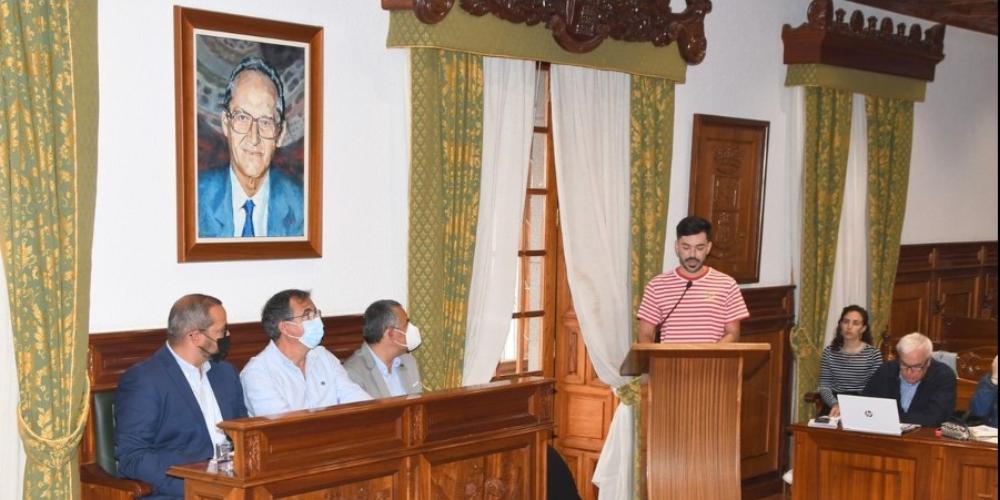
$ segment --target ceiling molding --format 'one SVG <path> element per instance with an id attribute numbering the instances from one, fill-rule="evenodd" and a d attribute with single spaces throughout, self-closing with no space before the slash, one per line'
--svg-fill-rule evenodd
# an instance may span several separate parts
<path id="1" fill-rule="evenodd" d="M 897 13 L 928 20 L 952 26 L 994 35 L 998 35 L 998 5 L 997 0 L 850 0 L 857 3 L 875 7 Z"/>
<path id="2" fill-rule="evenodd" d="M 664 47 L 676 42 L 679 53 L 688 64 L 698 64 L 705 58 L 707 46 L 704 29 L 704 18 L 712 9 L 711 0 L 686 0 L 686 8 L 679 12 L 670 11 L 670 0 L 549 0 L 542 2 L 534 0 L 446 0 L 381 0 L 384 10 L 412 10 L 417 18 L 425 24 L 436 24 L 446 17 L 456 2 L 466 12 L 479 17 L 489 14 L 508 22 L 531 26 L 542 24 L 553 33 L 553 37 L 563 50 L 573 53 L 586 53 L 595 49 L 607 38 L 625 42 L 650 43 L 656 47 Z"/>
<path id="3" fill-rule="evenodd" d="M 834 10 L 832 0 L 812 0 L 808 8 L 806 22 L 795 28 L 785 24 L 782 31 L 785 64 L 821 64 L 930 81 L 934 79 L 935 66 L 944 58 L 943 49 L 945 26 L 940 23 L 924 31 L 918 23 L 908 27 L 903 23 L 894 24 L 891 18 L 886 17 L 880 20 L 873 16 L 866 18 L 859 9 L 852 12 L 849 22 L 845 20 L 847 12 L 843 9 Z"/>

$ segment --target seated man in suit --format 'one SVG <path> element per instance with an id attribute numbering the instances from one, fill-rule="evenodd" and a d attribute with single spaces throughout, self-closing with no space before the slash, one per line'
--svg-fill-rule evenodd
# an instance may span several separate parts
<path id="1" fill-rule="evenodd" d="M 996 355 L 992 362 L 992 373 L 984 375 L 977 384 L 977 388 L 970 402 L 969 413 L 970 416 L 983 420 L 985 424 L 994 427 L 998 427 L 998 361 Z"/>
<path id="2" fill-rule="evenodd" d="M 398 302 L 391 300 L 379 300 L 370 305 L 364 313 L 363 335 L 365 342 L 344 364 L 350 378 L 372 396 L 378 398 L 420 393 L 422 389 L 419 367 L 416 360 L 409 352 L 416 348 L 421 342 L 418 328 L 409 322 L 407 313 Z"/>
<path id="3" fill-rule="evenodd" d="M 277 293 L 267 301 L 262 312 L 262 327 L 271 340 L 266 348 L 248 362 L 240 376 L 246 396 L 246 405 L 251 416 L 260 416 L 372 399 L 363 389 L 351 381 L 338 359 L 320 344 L 324 334 L 321 312 L 312 301 L 310 292 L 292 289 Z"/>
<path id="4" fill-rule="evenodd" d="M 216 425 L 221 421 L 247 416 L 242 389 L 234 367 L 222 360 L 228 351 L 229 341 L 226 312 L 217 298 L 193 293 L 177 300 L 169 312 L 166 344 L 158 349 L 151 357 L 130 367 L 120 379 L 115 402 L 115 452 L 121 476 L 146 482 L 154 489 L 151 498 L 182 498 L 184 481 L 166 475 L 166 469 L 173 465 L 203 461 L 213 458 L 215 445 L 229 439 Z"/>
<path id="5" fill-rule="evenodd" d="M 901 338 L 896 346 L 898 356 L 896 360 L 882 364 L 872 375 L 861 394 L 865 396 L 896 399 L 901 422 L 917 424 L 928 427 L 936 427 L 949 418 L 954 410 L 956 395 L 956 374 L 947 366 L 932 359 L 933 347 L 930 339 L 919 333 L 911 333 Z"/>

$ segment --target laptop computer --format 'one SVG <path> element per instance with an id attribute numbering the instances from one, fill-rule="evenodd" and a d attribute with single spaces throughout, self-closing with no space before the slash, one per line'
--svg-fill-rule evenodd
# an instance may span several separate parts
<path id="1" fill-rule="evenodd" d="M 891 435 L 899 435 L 920 428 L 915 424 L 900 424 L 896 400 L 892 399 L 847 395 L 838 395 L 841 417 L 841 427 L 845 430 Z"/>

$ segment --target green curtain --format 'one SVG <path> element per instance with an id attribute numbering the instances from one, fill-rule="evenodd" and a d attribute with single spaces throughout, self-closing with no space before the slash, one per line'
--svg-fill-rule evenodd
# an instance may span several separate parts
<path id="1" fill-rule="evenodd" d="M 91 248 L 96 168 L 96 2 L 0 0 L 0 237 L 10 303 L 20 395 L 18 412 L 19 431 L 27 456 L 24 478 L 24 498 L 74 498 L 80 495 L 76 449 L 86 425 L 89 386 L 86 371 Z"/>
<path id="2" fill-rule="evenodd" d="M 866 97 L 868 157 L 868 183 L 867 206 L 869 266 L 869 309 L 873 341 L 879 345 L 889 325 L 894 284 L 899 254 L 901 234 L 905 214 L 913 130 L 913 102 L 900 99 L 877 97 Z"/>
<path id="3" fill-rule="evenodd" d="M 637 311 L 644 287 L 653 277 L 662 272 L 666 231 L 666 221 L 672 152 L 674 112 L 674 82 L 664 79 L 633 75 L 631 79 L 630 108 L 630 154 L 631 158 L 630 183 L 630 259 L 631 311 Z M 638 386 L 634 385 L 631 391 L 618 391 L 623 401 L 635 408 L 633 415 L 634 471 L 641 471 L 642 459 L 640 445 L 643 438 Z M 639 499 L 645 496 L 644 474 L 635 474 L 633 497 Z M 633 342 L 638 331 L 636 321 L 633 316 Z"/>
<path id="4" fill-rule="evenodd" d="M 791 335 L 791 342 L 797 365 L 796 404 L 796 419 L 801 415 L 808 415 L 809 404 L 803 401 L 804 394 L 816 389 L 832 284 L 849 146 L 852 106 L 852 93 L 848 91 L 807 86 L 803 171 L 802 225 L 799 320 Z"/>
<path id="5" fill-rule="evenodd" d="M 461 386 L 469 292 L 471 282 L 480 189 L 483 100 L 483 72 L 481 56 L 435 49 L 413 48 L 411 52 L 411 83 L 412 103 L 408 270 L 410 319 L 424 332 L 422 348 L 414 352 L 421 364 L 425 390 L 436 390 Z"/>

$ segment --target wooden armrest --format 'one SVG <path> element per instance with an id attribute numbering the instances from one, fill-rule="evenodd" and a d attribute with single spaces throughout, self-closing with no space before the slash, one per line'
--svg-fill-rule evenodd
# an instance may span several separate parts
<path id="1" fill-rule="evenodd" d="M 152 487 L 145 483 L 135 480 L 116 478 L 106 473 L 100 466 L 95 463 L 85 464 L 80 466 L 80 480 L 82 484 L 122 491 L 135 497 L 141 497 L 152 493 Z"/>

